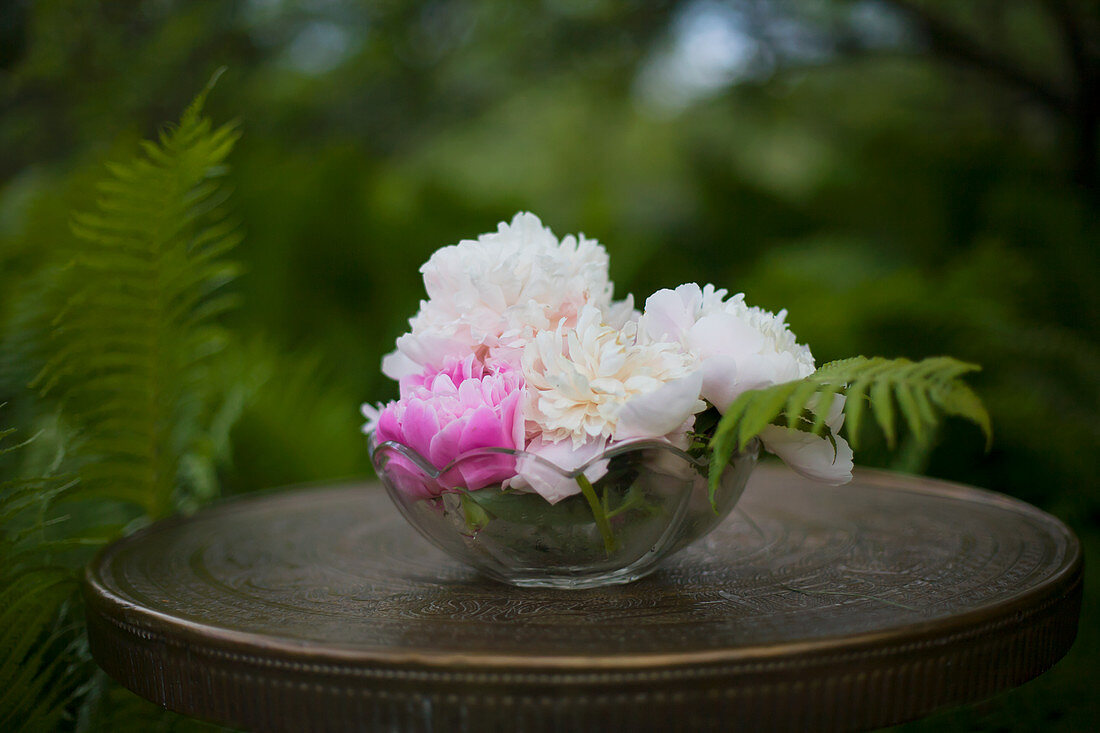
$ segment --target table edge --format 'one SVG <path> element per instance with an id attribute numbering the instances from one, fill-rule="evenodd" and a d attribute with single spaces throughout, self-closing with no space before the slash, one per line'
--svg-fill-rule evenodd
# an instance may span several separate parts
<path id="1" fill-rule="evenodd" d="M 115 632 L 165 644 L 185 643 L 193 651 L 205 650 L 267 667 L 279 661 L 270 658 L 281 653 L 295 658 L 294 664 L 321 665 L 336 671 L 361 670 L 365 664 L 394 669 L 411 667 L 453 676 L 456 669 L 473 672 L 518 672 L 531 671 L 625 673 L 652 670 L 694 669 L 700 665 L 724 667 L 751 664 L 783 665 L 783 660 L 802 661 L 864 654 L 870 649 L 882 655 L 928 647 L 944 646 L 968 638 L 977 638 L 1013 624 L 1019 626 L 1060 604 L 1079 602 L 1083 580 L 1083 556 L 1079 539 L 1060 519 L 1023 501 L 985 489 L 946 481 L 863 467 L 856 472 L 856 479 L 868 479 L 888 489 L 968 499 L 1023 511 L 1044 521 L 1063 534 L 1068 543 L 1061 567 L 1044 583 L 1009 599 L 979 607 L 953 618 L 910 623 L 878 631 L 706 651 L 616 654 L 597 658 L 580 656 L 444 653 L 422 650 L 348 649 L 320 643 L 283 641 L 262 635 L 203 624 L 138 606 L 108 589 L 97 571 L 107 567 L 112 556 L 129 543 L 140 541 L 145 535 L 187 521 L 190 517 L 175 517 L 157 522 L 103 549 L 86 569 L 83 589 L 90 626 L 93 614 L 100 629 L 102 622 L 117 628 Z M 291 493 L 278 490 L 229 499 L 206 509 L 202 513 L 234 511 L 252 502 L 288 499 Z M 349 482 L 343 484 L 295 488 L 295 493 L 303 491 L 336 492 L 371 482 Z M 779 472 L 765 467 L 757 470 Z"/>

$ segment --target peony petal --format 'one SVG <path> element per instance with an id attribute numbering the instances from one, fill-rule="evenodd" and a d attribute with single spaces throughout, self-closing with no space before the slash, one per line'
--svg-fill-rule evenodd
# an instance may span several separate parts
<path id="1" fill-rule="evenodd" d="M 699 397 L 703 382 L 703 375 L 697 371 L 685 377 L 666 383 L 654 391 L 634 397 L 626 402 L 619 413 L 614 440 L 661 437 L 676 430 L 692 415 L 703 407 Z"/>
<path id="2" fill-rule="evenodd" d="M 388 363 L 395 371 L 396 377 L 386 371 L 387 376 L 397 378 L 407 375 L 408 363 L 411 362 L 422 366 L 417 368 L 418 372 L 425 366 L 439 367 L 450 358 L 465 355 L 469 350 L 469 345 L 460 338 L 452 334 L 438 331 L 425 331 L 418 334 L 408 333 L 399 337 L 396 342 L 398 351 L 406 358 L 402 361 L 392 360 Z M 383 368 L 385 371 L 387 364 L 384 360 Z"/>
<path id="3" fill-rule="evenodd" d="M 731 356 L 718 355 L 709 358 L 701 362 L 699 370 L 702 378 L 701 396 L 715 406 L 722 414 L 743 390 L 740 385 L 737 359 Z"/>
<path id="4" fill-rule="evenodd" d="M 688 346 L 703 359 L 716 355 L 738 356 L 759 353 L 765 344 L 765 338 L 761 332 L 743 319 L 731 313 L 719 312 L 701 317 L 688 331 Z"/>
<path id="5" fill-rule="evenodd" d="M 480 406 L 485 404 L 482 389 L 484 383 L 478 380 L 471 379 L 459 383 L 457 393 L 460 404 L 465 408 L 471 408 L 476 409 Z"/>
<path id="6" fill-rule="evenodd" d="M 523 414 L 522 405 L 523 392 L 521 388 L 505 397 L 501 402 L 501 417 L 503 430 L 509 431 L 510 443 L 505 444 L 511 448 L 524 449 L 526 421 Z"/>
<path id="7" fill-rule="evenodd" d="M 836 446 L 835 452 L 832 444 L 827 438 L 802 431 L 769 424 L 761 433 L 760 437 L 766 449 L 780 457 L 792 470 L 807 478 L 836 486 L 852 480 L 853 456 L 851 448 L 843 437 L 834 435 Z"/>
<path id="8" fill-rule="evenodd" d="M 460 454 L 477 448 L 492 447 L 507 447 L 502 445 L 503 432 L 499 417 L 493 409 L 487 406 L 483 406 L 465 414 L 456 423 L 462 425 L 462 433 L 457 447 Z"/>
<path id="9" fill-rule="evenodd" d="M 842 427 L 845 419 L 844 408 L 846 401 L 846 396 L 842 395 L 837 395 L 831 403 L 829 413 L 825 422 L 835 435 Z"/>
<path id="10" fill-rule="evenodd" d="M 547 461 L 551 466 L 529 456 L 523 456 L 515 463 L 516 477 L 512 484 L 517 488 L 530 488 L 552 504 L 572 495 L 578 494 L 581 490 L 575 479 L 568 474 L 601 454 L 606 447 L 606 440 L 596 439 L 574 448 L 571 441 L 565 440 L 554 443 L 544 443 L 541 438 L 537 438 L 527 447 L 527 452 Z M 608 460 L 599 460 L 584 470 L 584 476 L 591 482 L 596 482 L 606 474 L 608 467 Z"/>
<path id="11" fill-rule="evenodd" d="M 389 479 L 398 490 L 417 499 L 429 498 L 442 492 L 443 488 L 434 479 L 427 475 L 417 466 L 403 456 L 393 455 L 387 459 L 385 472 Z"/>
<path id="12" fill-rule="evenodd" d="M 675 290 L 663 289 L 654 293 L 646 299 L 642 316 L 639 321 L 639 328 L 650 340 L 679 342 L 683 335 L 695 324 L 695 313 L 690 301 L 701 299 L 698 284 L 685 284 Z M 690 289 L 694 285 L 694 292 Z"/>
<path id="13" fill-rule="evenodd" d="M 386 408 L 381 402 L 374 406 L 369 403 L 363 403 L 361 406 L 361 412 L 363 416 L 367 421 L 362 428 L 362 432 L 369 435 L 377 430 L 379 423 L 382 410 Z"/>
<path id="14" fill-rule="evenodd" d="M 423 371 L 422 367 L 400 351 L 394 351 L 384 357 L 382 361 L 382 370 L 383 374 L 395 380 L 401 380 L 402 378 L 414 376 L 419 374 Z"/>
<path id="15" fill-rule="evenodd" d="M 756 389 L 802 378 L 812 373 L 812 369 L 808 372 L 803 372 L 796 358 L 791 353 L 783 352 L 782 353 L 738 355 L 738 366 L 741 376 L 739 380 L 742 390 Z"/>
<path id="16" fill-rule="evenodd" d="M 461 421 L 455 420 L 444 427 L 435 434 L 430 441 L 430 446 L 426 456 L 437 469 L 443 469 L 463 451 L 460 446 L 463 432 L 463 425 Z"/>
<path id="17" fill-rule="evenodd" d="M 738 377 L 737 394 L 750 390 L 762 388 L 788 381 L 798 379 L 797 373 L 792 374 L 789 370 L 784 370 L 782 355 L 776 355 L 762 356 L 753 354 L 736 358 Z"/>
<path id="18" fill-rule="evenodd" d="M 404 438 L 401 428 L 401 420 L 406 406 L 398 402 L 391 402 L 383 408 L 379 416 L 375 437 L 377 443 L 392 441 L 404 443 Z"/>
<path id="19" fill-rule="evenodd" d="M 470 491 L 493 485 L 499 485 L 515 475 L 515 457 L 507 454 L 491 454 L 466 458 L 459 461 L 457 468 L 462 478 L 462 486 Z"/>
<path id="20" fill-rule="evenodd" d="M 622 329 L 628 322 L 636 322 L 642 314 L 634 308 L 634 299 L 632 294 L 628 294 L 623 300 L 617 301 L 613 301 L 608 307 L 604 309 L 604 321 L 610 326 L 617 329 Z"/>
<path id="21" fill-rule="evenodd" d="M 432 377 L 427 385 L 428 389 L 435 395 L 440 395 L 453 396 L 459 394 L 457 384 L 449 374 L 439 373 Z"/>
<path id="22" fill-rule="evenodd" d="M 408 402 L 402 418 L 400 428 L 401 436 L 400 441 L 425 457 L 429 457 L 429 450 L 433 437 L 440 431 L 440 425 L 433 405 L 418 399 L 413 399 Z"/>

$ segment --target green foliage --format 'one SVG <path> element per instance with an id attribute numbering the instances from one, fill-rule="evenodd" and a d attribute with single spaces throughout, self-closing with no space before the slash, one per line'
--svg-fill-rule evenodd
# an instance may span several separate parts
<path id="1" fill-rule="evenodd" d="M 219 478 L 227 487 L 270 487 L 317 480 L 320 476 L 336 479 L 361 476 L 364 471 L 365 443 L 361 431 L 363 419 L 357 408 L 364 398 L 341 377 L 339 365 L 320 352 L 300 350 L 289 352 L 277 348 L 266 338 L 238 344 L 220 360 L 222 369 L 215 376 L 227 398 L 238 397 L 241 415 L 232 425 L 231 437 L 233 449 L 232 462 L 219 471 Z"/>
<path id="2" fill-rule="evenodd" d="M 807 378 L 742 393 L 726 410 L 712 437 L 710 482 L 712 495 L 717 488 L 721 472 L 735 451 L 743 449 L 770 424 L 776 423 L 820 435 L 828 431 L 826 420 L 837 395 L 844 395 L 845 428 L 853 448 L 857 447 L 865 408 L 870 405 L 873 416 L 892 448 L 897 442 L 899 413 L 918 441 L 923 440 L 937 424 L 941 415 L 958 416 L 972 421 L 982 428 L 989 448 L 993 439 L 989 415 L 978 397 L 960 377 L 979 370 L 978 366 L 947 357 L 934 357 L 915 362 L 905 359 L 868 358 L 860 356 L 827 363 Z"/>
<path id="3" fill-rule="evenodd" d="M 212 357 L 223 347 L 227 337 L 217 319 L 235 300 L 222 289 L 236 276 L 237 268 L 222 257 L 240 241 L 236 225 L 225 216 L 224 162 L 240 134 L 233 123 L 216 128 L 201 113 L 209 85 L 185 111 L 178 126 L 163 130 L 157 143 L 143 142 L 141 155 L 128 162 L 108 165 L 110 176 L 99 184 L 96 211 L 74 215 L 73 230 L 80 244 L 60 293 L 61 308 L 51 325 L 47 359 L 35 382 L 44 395 L 58 398 L 67 419 L 80 433 L 79 452 L 88 459 L 80 469 L 80 492 L 85 497 L 101 495 L 133 503 L 151 518 L 166 514 L 181 489 L 186 493 L 188 476 L 181 476 L 181 456 L 193 455 L 204 433 L 198 416 L 210 408 L 210 395 L 204 393 Z"/>
<path id="4" fill-rule="evenodd" d="M 218 491 L 213 465 L 225 455 L 230 430 L 241 409 L 241 395 L 226 389 L 225 364 L 216 357 L 230 338 L 219 318 L 235 301 L 224 289 L 238 271 L 224 256 L 239 242 L 238 228 L 225 214 L 224 162 L 239 135 L 235 124 L 214 127 L 201 110 L 214 79 L 183 113 L 179 124 L 165 130 L 132 161 L 108 165 L 109 176 L 98 185 L 95 210 L 73 216 L 74 246 L 57 252 L 64 267 L 49 270 L 57 276 L 45 293 L 34 293 L 36 312 L 50 314 L 49 320 L 24 334 L 43 364 L 35 381 L 41 393 L 42 424 L 52 424 L 37 437 L 49 460 L 23 450 L 25 462 L 40 463 L 51 478 L 12 479 L 0 484 L 0 665 L 0 730 L 41 731 L 76 725 L 86 730 L 151 730 L 167 720 L 162 710 L 118 689 L 94 669 L 84 641 L 79 578 L 90 553 L 131 526 L 207 499 Z M 14 475 L 27 472 L 9 459 L 0 467 Z"/>
<path id="5" fill-rule="evenodd" d="M 8 731 L 40 731 L 55 728 L 71 693 L 73 674 L 66 648 L 76 637 L 75 629 L 67 624 L 69 619 L 64 606 L 77 588 L 77 576 L 72 570 L 53 561 L 51 555 L 62 547 L 44 537 L 45 528 L 42 516 L 46 505 L 67 486 L 59 481 L 38 478 L 0 481 L 0 605 L 0 729 Z M 21 445 L 4 446 L 3 441 L 14 431 L 0 430 L 0 455 L 9 454 Z"/>
<path id="6" fill-rule="evenodd" d="M 77 723 L 76 730 L 89 733 L 210 733 L 231 730 L 221 726 L 172 713 L 123 687 L 114 683 L 101 671 L 96 670 L 88 684 L 90 691 L 81 712 L 88 712 Z"/>

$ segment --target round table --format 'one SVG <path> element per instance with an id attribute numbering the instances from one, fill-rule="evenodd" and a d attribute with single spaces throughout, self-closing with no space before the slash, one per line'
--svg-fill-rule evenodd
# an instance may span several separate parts
<path id="1" fill-rule="evenodd" d="M 159 522 L 107 548 L 89 568 L 85 588 L 91 653 L 110 675 L 142 696 L 180 712 L 247 729 L 271 731 L 380 730 L 417 731 L 862 730 L 916 718 L 939 708 L 980 699 L 1038 676 L 1066 653 L 1075 637 L 1083 583 L 1080 543 L 1060 521 L 1028 505 L 992 492 L 882 472 L 858 471 L 854 482 L 838 488 L 809 483 L 778 467 L 759 467 L 740 505 L 723 525 L 651 576 L 630 585 L 579 591 L 515 588 L 495 583 L 448 559 L 405 524 L 377 485 L 356 485 L 288 491 L 233 500 L 191 516 Z"/>

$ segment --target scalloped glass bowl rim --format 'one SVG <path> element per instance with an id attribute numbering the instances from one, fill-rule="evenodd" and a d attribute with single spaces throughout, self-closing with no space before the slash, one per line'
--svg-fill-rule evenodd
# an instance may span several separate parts
<path id="1" fill-rule="evenodd" d="M 640 439 L 617 443 L 601 452 L 574 469 L 566 469 L 537 454 L 521 450 L 499 447 L 489 447 L 477 448 L 462 453 L 442 468 L 437 468 L 414 449 L 402 443 L 390 440 L 375 445 L 373 435 L 370 441 L 370 455 L 372 462 L 377 466 L 375 456 L 384 450 L 393 450 L 412 462 L 430 478 L 437 479 L 470 458 L 493 455 L 508 455 L 533 461 L 558 473 L 565 478 L 575 480 L 595 464 L 627 453 L 649 449 L 662 450 L 681 458 L 697 469 L 705 468 L 709 463 L 693 456 L 668 442 L 656 439 Z M 753 452 L 751 443 L 747 450 L 739 451 L 743 454 Z"/>

